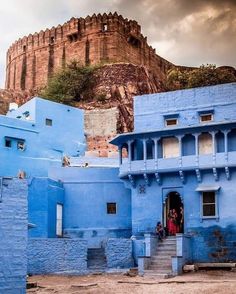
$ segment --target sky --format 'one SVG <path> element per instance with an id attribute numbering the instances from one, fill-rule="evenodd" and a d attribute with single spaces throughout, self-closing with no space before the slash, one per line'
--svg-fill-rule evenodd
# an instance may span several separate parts
<path id="1" fill-rule="evenodd" d="M 217 66 L 224 65 L 236 66 L 236 0 L 8 0 L 1 2 L 0 10 L 0 88 L 4 88 L 5 74 L 5 68 L 6 52 L 8 48 L 15 40 L 29 34 L 64 23 L 72 17 L 85 17 L 94 13 L 112 12 L 116 11 L 129 19 L 136 19 L 141 26 L 143 35 L 147 36 L 149 44 L 156 49 L 156 53 L 171 62 L 178 65 L 197 66 L 208 63 L 216 64 Z"/>

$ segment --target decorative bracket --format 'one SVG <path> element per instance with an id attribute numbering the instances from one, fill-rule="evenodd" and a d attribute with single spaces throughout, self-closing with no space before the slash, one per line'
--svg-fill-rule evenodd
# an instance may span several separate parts
<path id="1" fill-rule="evenodd" d="M 181 169 L 179 172 L 180 178 L 183 184 L 185 183 L 184 173 Z"/>
<path id="2" fill-rule="evenodd" d="M 229 167 L 225 167 L 225 172 L 227 180 L 230 180 L 230 172 Z"/>
<path id="3" fill-rule="evenodd" d="M 159 185 L 161 184 L 161 181 L 160 176 L 158 172 L 156 172 L 155 175 L 156 180 Z"/>
<path id="4" fill-rule="evenodd" d="M 136 186 L 136 184 L 134 178 L 130 173 L 128 176 L 128 177 L 131 184 L 134 189 Z"/>
<path id="5" fill-rule="evenodd" d="M 196 173 L 197 181 L 200 182 L 201 182 L 201 174 L 199 169 L 196 169 L 195 171 Z"/>
<path id="6" fill-rule="evenodd" d="M 216 182 L 217 180 L 218 182 L 219 177 L 218 179 L 218 173 L 216 168 L 213 168 L 213 174 Z"/>
<path id="7" fill-rule="evenodd" d="M 149 187 L 150 185 L 150 180 L 147 174 L 145 172 L 143 175 L 145 182 Z"/>

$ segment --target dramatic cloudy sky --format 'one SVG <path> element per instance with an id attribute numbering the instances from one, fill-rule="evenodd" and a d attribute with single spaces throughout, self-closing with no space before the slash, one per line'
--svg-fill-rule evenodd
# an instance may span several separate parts
<path id="1" fill-rule="evenodd" d="M 148 42 L 155 48 L 157 53 L 172 62 L 176 64 L 197 66 L 206 63 L 213 63 L 219 65 L 229 65 L 236 66 L 236 0 L 7 0 L 1 2 L 0 12 L 0 87 L 3 87 L 5 76 L 5 53 L 10 44 L 20 37 L 65 22 L 73 16 L 80 17 L 99 12 L 117 12 L 128 18 L 135 19 L 141 24 L 143 32 L 148 38 Z"/>

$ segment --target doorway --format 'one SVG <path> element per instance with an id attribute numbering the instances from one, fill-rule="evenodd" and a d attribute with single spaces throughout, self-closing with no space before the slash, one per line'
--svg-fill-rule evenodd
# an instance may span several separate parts
<path id="1" fill-rule="evenodd" d="M 173 211 L 174 208 L 175 212 L 175 218 L 174 222 L 176 226 L 176 233 L 184 233 L 184 210 L 183 203 L 181 197 L 179 193 L 175 191 L 171 191 L 173 192 L 169 192 L 166 198 L 166 200 L 164 204 L 164 225 L 168 234 L 176 234 L 174 233 L 168 232 L 169 226 L 168 220 L 170 219 L 170 211 Z"/>

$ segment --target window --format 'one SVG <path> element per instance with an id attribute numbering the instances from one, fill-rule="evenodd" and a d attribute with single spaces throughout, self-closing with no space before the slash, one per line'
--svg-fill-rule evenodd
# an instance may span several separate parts
<path id="1" fill-rule="evenodd" d="M 46 117 L 45 124 L 48 126 L 52 126 L 52 120 L 47 118 Z"/>
<path id="2" fill-rule="evenodd" d="M 204 114 L 200 115 L 200 122 L 206 122 L 213 121 L 213 114 L 209 113 L 210 114 Z"/>
<path id="3" fill-rule="evenodd" d="M 61 204 L 57 204 L 56 209 L 56 234 L 58 237 L 62 237 L 63 233 L 62 226 L 62 219 L 63 205 Z"/>
<path id="4" fill-rule="evenodd" d="M 23 141 L 17 141 L 17 149 L 23 151 L 25 150 L 25 142 Z"/>
<path id="5" fill-rule="evenodd" d="M 12 144 L 11 140 L 9 139 L 5 139 L 5 147 L 11 148 Z"/>
<path id="6" fill-rule="evenodd" d="M 166 126 L 173 126 L 177 125 L 178 121 L 177 119 L 166 119 L 165 122 Z"/>
<path id="7" fill-rule="evenodd" d="M 108 29 L 108 25 L 107 24 L 103 24 L 102 26 L 102 30 L 105 31 L 109 30 Z"/>
<path id="8" fill-rule="evenodd" d="M 107 203 L 107 214 L 116 214 L 117 206 L 116 208 L 116 203 Z"/>
<path id="9" fill-rule="evenodd" d="M 206 192 L 202 192 L 202 216 L 205 217 L 215 217 L 216 215 L 216 196 L 214 191 L 210 191 Z"/>

